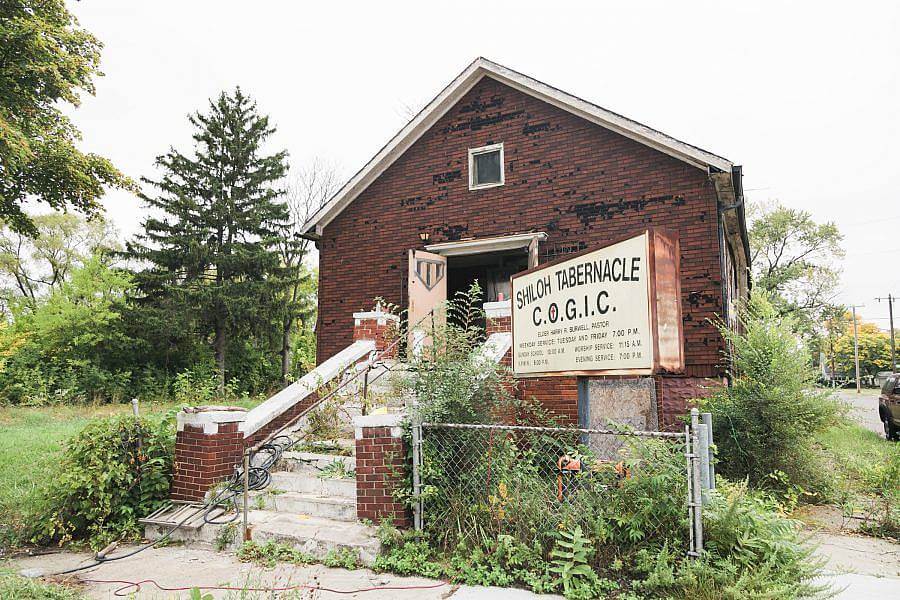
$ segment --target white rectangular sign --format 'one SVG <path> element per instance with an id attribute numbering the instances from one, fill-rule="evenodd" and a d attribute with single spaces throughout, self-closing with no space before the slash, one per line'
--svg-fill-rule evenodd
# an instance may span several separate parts
<path id="1" fill-rule="evenodd" d="M 648 233 L 514 277 L 512 283 L 513 369 L 516 376 L 570 372 L 613 372 L 627 370 L 649 370 L 653 368 L 652 326 L 651 320 Z"/>

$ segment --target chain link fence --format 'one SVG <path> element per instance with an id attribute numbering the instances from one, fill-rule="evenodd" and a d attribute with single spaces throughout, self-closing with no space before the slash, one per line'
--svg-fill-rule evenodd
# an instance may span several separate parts
<path id="1" fill-rule="evenodd" d="M 428 423 L 413 427 L 413 485 L 418 504 L 416 508 L 416 525 L 433 543 L 447 547 L 505 534 L 527 543 L 560 529 L 580 526 L 584 532 L 608 542 L 613 555 L 626 546 L 666 543 L 694 555 L 702 548 L 698 488 L 699 466 L 691 450 L 694 436 L 687 427 L 683 433 L 639 431 L 610 424 L 609 429 L 586 429 L 466 424 Z"/>

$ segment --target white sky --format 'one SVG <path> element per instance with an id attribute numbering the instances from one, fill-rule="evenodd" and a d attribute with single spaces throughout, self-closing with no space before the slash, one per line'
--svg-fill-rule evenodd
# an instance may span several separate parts
<path id="1" fill-rule="evenodd" d="M 900 292 L 900 3 L 894 2 L 633 2 L 379 2 L 155 1 L 87 0 L 68 3 L 80 21 L 106 44 L 96 97 L 86 97 L 73 118 L 84 134 L 84 149 L 108 156 L 129 176 L 153 175 L 153 159 L 173 145 L 187 151 L 191 130 L 185 117 L 223 89 L 241 85 L 279 127 L 275 144 L 288 148 L 295 166 L 317 156 L 337 164 L 345 177 L 356 171 L 406 122 L 406 107 L 421 107 L 479 54 L 743 165 L 748 200 L 775 200 L 810 211 L 819 220 L 835 220 L 846 237 L 842 302 L 866 305 L 860 312 L 886 329 L 888 308 L 873 297 Z M 144 211 L 139 201 L 128 193 L 112 192 L 105 200 L 109 215 L 126 236 L 136 232 Z"/>

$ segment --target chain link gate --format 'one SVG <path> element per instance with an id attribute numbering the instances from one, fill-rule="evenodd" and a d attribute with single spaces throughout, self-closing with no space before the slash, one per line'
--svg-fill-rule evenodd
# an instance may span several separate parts
<path id="1" fill-rule="evenodd" d="M 610 429 L 589 429 L 469 424 L 425 423 L 412 426 L 413 458 L 414 525 L 436 543 L 449 546 L 489 532 L 500 532 L 527 540 L 534 536 L 528 529 L 538 522 L 547 530 L 583 520 L 585 516 L 613 506 L 621 506 L 641 522 L 642 534 L 651 539 L 677 540 L 692 557 L 702 552 L 702 510 L 700 454 L 691 450 L 698 447 L 697 431 L 687 427 L 682 433 L 638 431 L 612 425 Z M 668 507 L 679 512 L 677 518 L 683 526 L 673 533 L 667 515 L 653 514 L 660 508 L 653 503 L 634 507 L 636 477 L 642 484 L 655 485 L 667 490 L 678 489 L 680 498 Z"/>

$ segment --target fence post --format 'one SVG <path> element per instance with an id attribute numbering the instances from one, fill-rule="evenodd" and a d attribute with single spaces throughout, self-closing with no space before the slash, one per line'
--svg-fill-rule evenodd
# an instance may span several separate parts
<path id="1" fill-rule="evenodd" d="M 700 464 L 700 477 L 702 496 L 704 504 L 708 501 L 708 491 L 711 489 L 709 477 L 709 440 L 707 427 L 703 422 L 697 425 L 698 442 L 698 446 L 696 450 Z"/>
<path id="2" fill-rule="evenodd" d="M 413 505 L 414 528 L 417 532 L 422 530 L 422 511 L 423 507 L 421 497 L 421 476 L 422 454 L 422 425 L 418 418 L 414 417 L 411 429 L 412 435 L 412 455 Z"/>
<path id="3" fill-rule="evenodd" d="M 709 479 L 709 489 L 716 490 L 715 473 L 715 460 L 714 441 L 712 423 L 712 415 L 708 411 L 701 414 L 702 422 L 706 425 L 708 437 L 708 457 Z"/>
<path id="4" fill-rule="evenodd" d="M 696 527 L 695 520 L 695 514 L 693 498 L 693 490 L 692 483 L 693 479 L 692 466 L 691 439 L 689 426 L 685 425 L 684 432 L 685 440 L 684 438 L 686 465 L 687 501 L 687 505 L 689 516 L 689 545 L 688 556 L 694 556 L 698 555 L 695 549 L 695 531 Z"/>
<path id="5" fill-rule="evenodd" d="M 691 480 L 693 517 L 695 533 L 695 551 L 698 555 L 703 549 L 702 501 L 701 480 L 701 465 L 699 453 L 699 411 L 696 409 L 692 409 L 691 414 Z"/>

